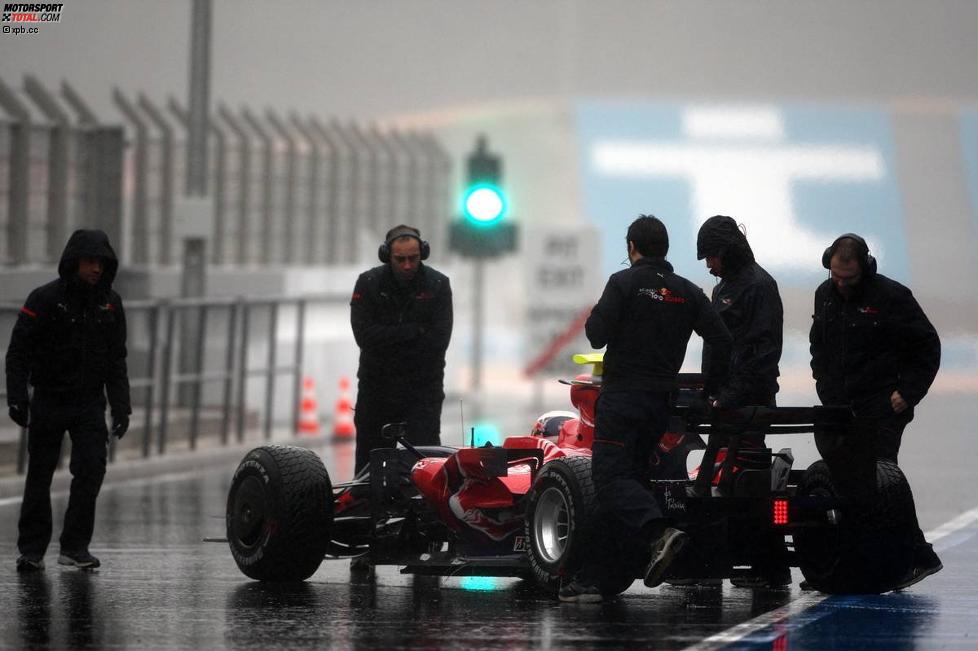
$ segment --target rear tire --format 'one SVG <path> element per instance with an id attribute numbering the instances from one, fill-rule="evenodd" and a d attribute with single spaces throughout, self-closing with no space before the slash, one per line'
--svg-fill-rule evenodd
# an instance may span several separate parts
<path id="1" fill-rule="evenodd" d="M 798 530 L 793 536 L 802 574 L 814 589 L 831 594 L 876 594 L 891 590 L 913 567 L 913 501 L 908 482 L 897 464 L 884 460 L 877 460 L 878 499 L 871 515 L 862 520 L 857 516 L 843 511 L 839 525 Z M 839 496 L 829 469 L 825 461 L 818 461 L 808 468 L 798 488 L 798 495 L 831 498 Z"/>
<path id="2" fill-rule="evenodd" d="M 332 489 L 328 474 L 318 455 L 305 448 L 273 445 L 256 448 L 246 455 L 235 472 L 228 496 L 226 512 L 227 537 L 232 555 L 239 568 L 246 576 L 261 581 L 284 582 L 302 581 L 314 574 L 323 559 L 329 541 L 333 515 Z"/>

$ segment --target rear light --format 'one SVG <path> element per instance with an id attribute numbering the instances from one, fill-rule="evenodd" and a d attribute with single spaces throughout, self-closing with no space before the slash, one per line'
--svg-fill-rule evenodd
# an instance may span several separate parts
<path id="1" fill-rule="evenodd" d="M 788 499 L 774 499 L 772 505 L 772 520 L 774 525 L 787 525 L 789 521 Z"/>

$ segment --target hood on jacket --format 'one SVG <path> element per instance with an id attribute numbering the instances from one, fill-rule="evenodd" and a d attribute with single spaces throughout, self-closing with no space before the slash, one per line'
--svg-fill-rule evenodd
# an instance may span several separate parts
<path id="1" fill-rule="evenodd" d="M 720 257 L 723 263 L 723 276 L 733 274 L 745 265 L 754 262 L 754 255 L 745 235 L 732 217 L 720 215 L 715 215 L 706 220 L 699 229 L 697 240 L 697 260 L 710 256 Z"/>
<path id="2" fill-rule="evenodd" d="M 61 279 L 66 282 L 72 282 L 77 274 L 79 259 L 83 257 L 97 257 L 102 258 L 104 267 L 98 287 L 107 289 L 111 287 L 118 269 L 118 260 L 105 232 L 97 229 L 80 229 L 73 232 L 68 241 L 62 254 L 58 267 L 58 272 Z"/>

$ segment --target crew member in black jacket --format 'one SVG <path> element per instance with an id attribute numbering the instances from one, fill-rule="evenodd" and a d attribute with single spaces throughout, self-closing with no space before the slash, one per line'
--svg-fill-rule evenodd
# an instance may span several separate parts
<path id="1" fill-rule="evenodd" d="M 713 289 L 711 301 L 733 338 L 728 380 L 714 398 L 714 407 L 736 408 L 748 405 L 775 406 L 778 389 L 779 363 L 782 352 L 783 308 L 776 281 L 757 263 L 745 235 L 731 217 L 717 215 L 706 220 L 699 230 L 697 241 L 697 259 L 705 259 L 711 274 L 722 280 Z M 710 356 L 708 341 L 704 346 L 704 359 Z"/>
<path id="2" fill-rule="evenodd" d="M 32 291 L 17 317 L 6 356 L 7 399 L 11 418 L 22 427 L 28 427 L 29 464 L 19 523 L 17 571 L 43 570 L 43 559 L 52 534 L 50 487 L 66 430 L 72 440 L 70 470 L 73 477 L 60 540 L 59 564 L 88 568 L 98 567 L 101 562 L 87 551 L 93 534 L 96 501 L 106 469 L 108 433 L 105 422 L 106 397 L 112 416 L 112 434 L 121 439 L 128 428 L 131 410 L 126 359 L 126 322 L 121 299 L 111 288 L 119 264 L 105 233 L 99 230 L 76 230 L 69 239 L 58 266 L 59 278 Z M 35 388 L 29 398 L 28 383 Z"/>
<path id="3" fill-rule="evenodd" d="M 896 463 L 904 429 L 913 418 L 914 408 L 925 396 L 939 369 L 941 350 L 938 334 L 907 287 L 877 272 L 875 262 L 863 237 L 850 233 L 838 237 L 824 252 L 822 262 L 832 275 L 816 289 L 813 322 L 810 334 L 811 365 L 819 399 L 825 405 L 849 405 L 854 409 L 858 431 L 851 436 L 816 435 L 816 444 L 840 488 L 864 508 L 871 509 L 876 491 L 876 458 L 882 458 Z M 906 587 L 942 569 L 942 564 L 916 524 L 914 512 L 915 537 L 914 568 L 898 587 Z"/>
<path id="4" fill-rule="evenodd" d="M 721 279 L 712 292 L 712 304 L 733 337 L 728 379 L 713 399 L 713 406 L 719 408 L 738 408 L 749 405 L 775 407 L 778 389 L 779 363 L 782 352 L 783 326 L 783 306 L 776 281 L 757 263 L 746 236 L 732 217 L 717 215 L 706 220 L 699 230 L 697 240 L 697 259 L 705 259 L 711 274 Z M 750 575 L 731 579 L 732 584 L 744 587 L 754 587 L 790 584 L 791 577 L 782 536 L 773 536 L 769 549 L 761 550 Z M 743 440 L 742 445 L 764 446 L 764 436 L 758 436 Z M 711 352 L 708 341 L 704 346 L 704 359 L 709 359 Z"/>
<path id="5" fill-rule="evenodd" d="M 377 254 L 383 264 L 363 273 L 357 279 L 351 301 L 351 321 L 354 337 L 360 349 L 359 379 L 355 418 L 357 442 L 355 468 L 358 473 L 369 461 L 370 450 L 381 445 L 381 429 L 386 423 L 406 421 L 408 441 L 417 445 L 439 445 L 445 359 L 453 324 L 452 293 L 448 277 L 423 263 L 431 250 L 416 228 L 400 225 L 389 231 Z"/>
<path id="6" fill-rule="evenodd" d="M 652 587 L 660 584 L 669 566 L 684 546 L 688 535 L 669 526 L 648 488 L 650 455 L 668 426 L 679 371 L 693 330 L 711 344 L 712 356 L 705 366 L 709 392 L 721 387 L 730 359 L 730 335 L 701 289 L 674 272 L 665 258 L 668 251 L 668 235 L 664 225 L 658 218 L 642 215 L 629 226 L 626 238 L 630 267 L 612 275 L 586 323 L 585 332 L 593 348 L 605 347 L 602 391 L 598 399 L 591 471 L 600 510 L 615 519 L 625 537 L 639 536 L 652 547 L 652 559 L 645 572 L 645 584 Z M 602 597 L 588 566 L 562 584 L 559 594 L 562 601 L 600 601 Z"/>

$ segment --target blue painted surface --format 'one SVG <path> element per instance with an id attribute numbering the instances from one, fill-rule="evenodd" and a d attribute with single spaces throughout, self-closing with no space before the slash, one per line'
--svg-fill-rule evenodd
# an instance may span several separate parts
<path id="1" fill-rule="evenodd" d="M 810 287 L 824 278 L 819 259 L 821 250 L 842 232 L 855 231 L 869 238 L 890 276 L 903 281 L 910 280 L 902 212 L 894 169 L 894 150 L 889 119 L 884 110 L 875 107 L 851 108 L 817 105 L 774 105 L 758 107 L 758 112 L 776 122 L 776 133 L 755 135 L 705 136 L 684 126 L 684 119 L 698 107 L 666 103 L 620 104 L 604 101 L 579 102 L 576 115 L 581 145 L 581 175 L 587 216 L 602 230 L 602 270 L 608 275 L 620 269 L 625 253 L 624 237 L 629 223 L 640 213 L 654 213 L 668 225 L 671 243 L 669 259 L 680 273 L 707 285 L 711 280 L 695 254 L 695 233 L 703 219 L 717 212 L 731 214 L 746 225 L 758 259 L 786 286 Z M 594 160 L 598 148 L 609 143 L 648 146 L 679 158 L 693 150 L 700 162 L 691 164 L 697 169 L 709 167 L 712 152 L 733 157 L 728 172 L 741 174 L 732 188 L 706 193 L 685 173 L 653 171 L 631 174 L 605 168 Z M 777 174 L 762 162 L 781 152 L 800 157 L 818 155 L 837 156 L 842 170 L 847 157 L 857 154 L 879 161 L 878 175 L 846 177 L 829 163 L 813 164 L 825 174 L 801 173 L 787 185 L 787 200 L 780 198 L 769 180 Z M 751 225 L 793 222 L 793 226 L 782 236 L 775 236 Z M 749 213 L 768 200 L 767 221 Z M 697 214 L 701 204 L 718 208 L 706 214 Z M 795 261 L 776 261 L 777 256 L 796 255 Z M 732 198 L 724 204 L 724 191 Z M 804 233 L 808 245 L 800 247 Z"/>
<path id="2" fill-rule="evenodd" d="M 934 545 L 944 564 L 943 570 L 905 591 L 869 596 L 832 597 L 790 619 L 759 631 L 727 647 L 731 649 L 790 649 L 794 651 L 813 649 L 901 649 L 978 648 L 978 627 L 974 614 L 978 609 L 978 591 L 975 587 L 978 575 L 978 524 L 972 523 L 969 527 L 944 538 Z"/>

